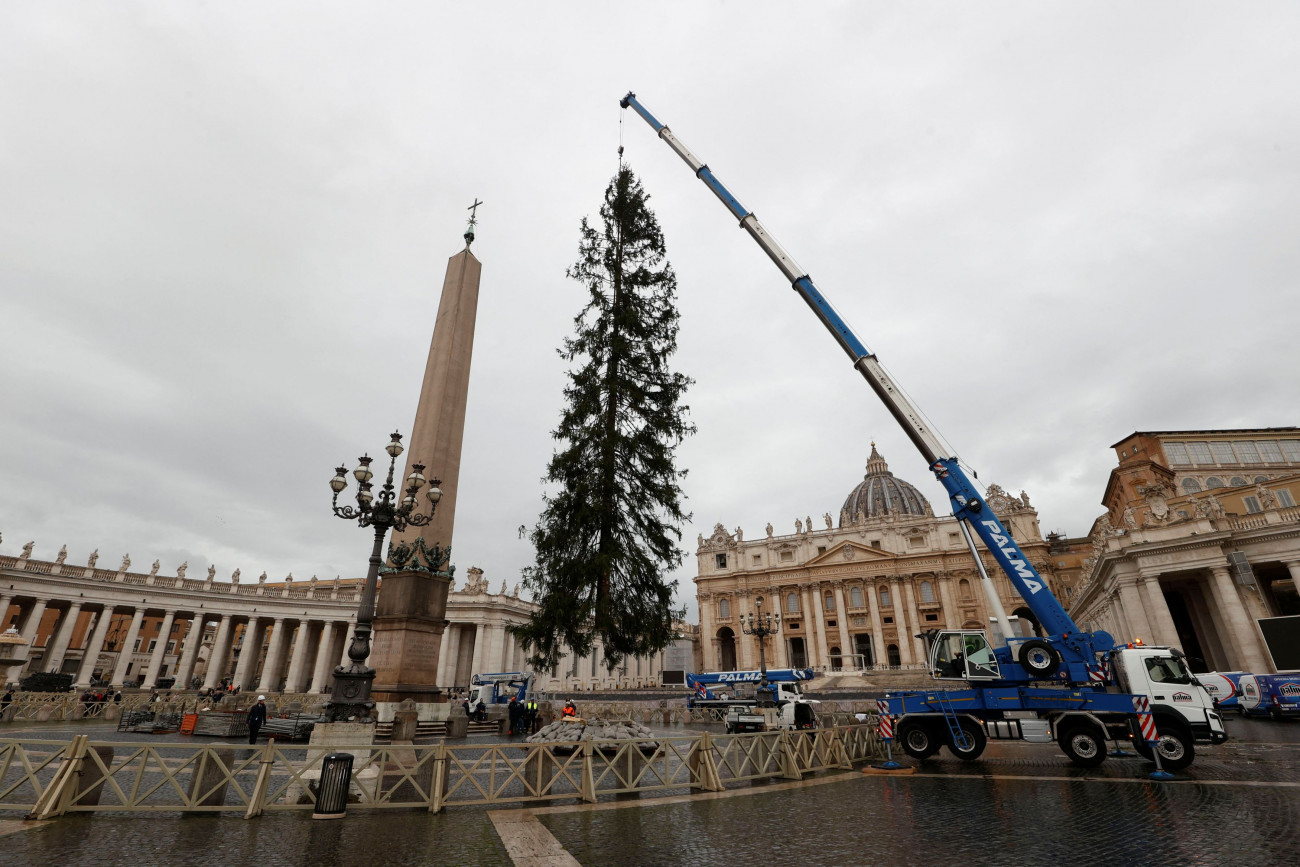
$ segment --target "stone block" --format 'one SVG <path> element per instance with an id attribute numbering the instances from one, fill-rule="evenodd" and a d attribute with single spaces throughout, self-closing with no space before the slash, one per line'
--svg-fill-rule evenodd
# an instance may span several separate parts
<path id="1" fill-rule="evenodd" d="M 82 761 L 79 787 L 75 802 L 78 806 L 98 806 L 102 792 L 105 776 L 103 768 L 111 769 L 115 750 L 109 746 L 91 746 L 90 751 L 96 753 L 100 761 L 96 761 L 88 755 Z"/>
<path id="2" fill-rule="evenodd" d="M 228 784 L 227 777 L 234 763 L 234 749 L 229 747 L 217 747 L 201 755 L 195 764 L 192 773 L 188 794 L 194 806 L 224 806 Z"/>

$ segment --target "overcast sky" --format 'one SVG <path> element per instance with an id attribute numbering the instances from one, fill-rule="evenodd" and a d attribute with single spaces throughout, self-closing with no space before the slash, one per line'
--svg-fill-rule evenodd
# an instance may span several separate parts
<path id="1" fill-rule="evenodd" d="M 44 560 L 66 543 L 73 563 L 99 548 L 102 566 L 189 563 L 193 574 L 362 576 L 370 535 L 330 515 L 328 481 L 337 462 L 380 451 L 391 430 L 410 431 L 447 258 L 460 250 L 467 205 L 482 198 L 476 255 L 484 262 L 454 546 L 459 580 L 471 565 L 513 585 L 532 552 L 516 528 L 535 523 L 565 376 L 556 352 L 584 298 L 563 273 L 576 256 L 579 219 L 593 214 L 616 167 L 621 97 L 630 87 L 758 214 L 984 480 L 1029 493 L 1046 529 L 1087 533 L 1115 458 L 1108 446 L 1133 430 L 1296 425 L 1300 183 L 1300 8 L 1288 3 L 734 3 L 5 3 L 0 9 L 0 552 L 12 556 L 30 539 Z M 792 533 L 794 518 L 837 511 L 862 474 L 872 438 L 895 471 L 946 511 L 942 490 L 851 364 L 731 216 L 634 114 L 621 132 L 629 161 L 651 195 L 680 284 L 680 369 L 697 380 L 688 397 L 698 434 L 678 451 L 691 511 L 679 597 L 693 609 L 694 539 L 717 524 Z"/>

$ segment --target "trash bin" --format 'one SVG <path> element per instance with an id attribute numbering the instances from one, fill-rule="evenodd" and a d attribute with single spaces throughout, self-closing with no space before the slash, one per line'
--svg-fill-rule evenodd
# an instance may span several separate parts
<path id="1" fill-rule="evenodd" d="M 312 819 L 326 819 L 341 818 L 345 815 L 350 786 L 350 778 L 354 755 L 347 753 L 331 753 L 323 757 L 317 793 L 316 804 Z"/>

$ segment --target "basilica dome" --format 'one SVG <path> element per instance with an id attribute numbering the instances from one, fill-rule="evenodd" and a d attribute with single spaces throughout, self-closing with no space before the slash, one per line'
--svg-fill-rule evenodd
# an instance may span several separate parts
<path id="1" fill-rule="evenodd" d="M 895 477 L 873 444 L 863 481 L 852 490 L 846 499 L 840 513 L 840 527 L 856 523 L 861 515 L 868 519 L 889 516 L 932 516 L 933 512 L 926 498 L 911 484 Z"/>

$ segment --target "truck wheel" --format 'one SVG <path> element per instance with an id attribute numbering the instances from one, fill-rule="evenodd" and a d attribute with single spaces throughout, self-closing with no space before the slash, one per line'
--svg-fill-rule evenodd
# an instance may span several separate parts
<path id="1" fill-rule="evenodd" d="M 1157 739 L 1156 747 L 1159 752 L 1162 769 L 1172 771 L 1182 770 L 1193 763 L 1195 755 L 1194 744 L 1190 733 L 1180 728 L 1157 720 Z M 1134 747 L 1141 756 L 1149 761 L 1154 761 L 1151 747 L 1137 735 L 1134 740 Z"/>
<path id="2" fill-rule="evenodd" d="M 904 751 L 908 755 L 918 760 L 925 760 L 937 752 L 940 746 L 935 729 L 926 723 L 917 721 L 902 721 L 898 727 L 898 740 Z"/>
<path id="3" fill-rule="evenodd" d="M 987 736 L 982 726 L 976 721 L 963 717 L 958 720 L 961 729 L 968 739 L 969 746 L 964 750 L 954 742 L 950 734 L 947 746 L 950 752 L 956 757 L 964 761 L 973 761 L 979 758 L 987 744 Z"/>
<path id="4" fill-rule="evenodd" d="M 1052 677 L 1059 670 L 1061 663 L 1061 657 L 1058 651 L 1047 642 L 1040 639 L 1033 639 L 1021 645 L 1018 660 L 1021 666 L 1033 677 L 1041 679 Z"/>
<path id="5" fill-rule="evenodd" d="M 1089 768 L 1099 766 L 1107 757 L 1105 740 L 1095 726 L 1082 723 L 1067 723 L 1058 734 L 1058 744 L 1067 757 L 1077 766 Z"/>

